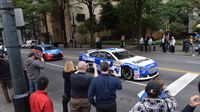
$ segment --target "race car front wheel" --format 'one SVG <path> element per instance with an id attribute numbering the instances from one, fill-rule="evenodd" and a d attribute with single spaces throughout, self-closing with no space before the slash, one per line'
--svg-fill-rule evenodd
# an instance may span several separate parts
<path id="1" fill-rule="evenodd" d="M 132 69 L 128 66 L 124 66 L 126 67 L 122 67 L 121 71 L 122 77 L 123 79 L 127 80 L 131 80 L 133 77 L 133 73 Z"/>

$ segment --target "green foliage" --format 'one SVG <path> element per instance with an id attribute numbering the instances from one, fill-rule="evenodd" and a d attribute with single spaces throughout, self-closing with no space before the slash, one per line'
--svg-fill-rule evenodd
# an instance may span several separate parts
<path id="1" fill-rule="evenodd" d="M 77 28 L 77 31 L 81 34 L 85 34 L 89 33 L 89 28 L 86 22 L 81 23 Z"/>
<path id="2" fill-rule="evenodd" d="M 175 36 L 177 38 L 181 38 L 181 35 L 186 32 L 187 32 L 187 26 L 182 24 L 178 22 L 172 22 L 170 25 L 170 29 L 171 35 Z"/>
<path id="3" fill-rule="evenodd" d="M 134 29 L 134 27 L 136 23 L 136 18 L 135 14 L 136 15 L 134 10 L 132 9 L 134 9 L 134 5 L 132 0 L 121 0 L 119 4 L 116 7 L 116 12 L 118 16 L 118 21 L 119 19 L 117 26 L 117 32 L 128 34 L 132 33 Z"/>
<path id="4" fill-rule="evenodd" d="M 100 18 L 100 23 L 103 27 L 104 29 L 109 30 L 114 30 L 116 27 L 116 25 L 118 21 L 118 17 L 116 13 L 115 7 L 112 5 L 110 1 L 107 1 L 101 4 L 102 10 L 100 12 L 101 17 Z"/>

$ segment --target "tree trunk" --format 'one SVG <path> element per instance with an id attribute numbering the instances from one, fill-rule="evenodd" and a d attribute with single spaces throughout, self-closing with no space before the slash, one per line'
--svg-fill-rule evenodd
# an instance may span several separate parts
<path id="1" fill-rule="evenodd" d="M 66 49 L 67 45 L 67 38 L 66 33 L 65 20 L 65 16 L 64 12 L 66 12 L 64 10 L 60 8 L 60 12 L 61 26 L 61 35 L 63 39 L 64 43 L 64 46 Z"/>
<path id="2" fill-rule="evenodd" d="M 137 9 L 136 8 L 137 20 L 136 19 L 137 27 L 136 37 L 137 41 L 137 47 L 139 47 L 139 40 L 141 36 L 141 31 L 142 33 L 141 29 L 142 31 L 142 1 L 140 0 L 136 0 L 135 5 Z"/>
<path id="3" fill-rule="evenodd" d="M 47 20 L 46 13 L 43 14 L 44 18 L 45 30 L 46 30 L 45 35 L 45 43 L 50 43 L 50 41 L 48 29 Z"/>
<path id="4" fill-rule="evenodd" d="M 89 27 L 90 31 L 90 36 L 91 42 L 90 43 L 90 47 L 94 47 L 95 43 L 94 45 L 95 41 L 94 43 L 94 18 L 95 20 L 94 15 L 92 9 L 93 9 L 92 6 L 92 1 L 91 1 L 88 6 L 90 19 L 89 18 L 90 25 L 90 29 Z"/>

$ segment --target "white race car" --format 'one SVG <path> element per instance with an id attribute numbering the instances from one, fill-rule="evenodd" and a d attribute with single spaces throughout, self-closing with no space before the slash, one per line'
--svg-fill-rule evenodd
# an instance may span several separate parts
<path id="1" fill-rule="evenodd" d="M 118 76 L 123 78 L 127 80 L 143 80 L 150 79 L 157 76 L 159 74 L 157 66 L 158 66 L 156 62 L 153 60 L 152 59 L 136 55 L 124 49 L 120 48 L 108 48 L 106 49 L 94 50 L 90 50 L 85 53 L 84 53 L 79 56 L 79 60 L 84 61 L 88 63 L 96 63 L 98 67 L 99 66 L 101 62 L 105 61 L 109 63 L 110 65 L 111 70 Z"/>

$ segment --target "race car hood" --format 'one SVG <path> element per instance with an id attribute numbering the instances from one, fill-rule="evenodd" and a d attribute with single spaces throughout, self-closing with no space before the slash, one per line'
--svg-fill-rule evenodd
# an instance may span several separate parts
<path id="1" fill-rule="evenodd" d="M 57 49 L 52 49 L 54 50 L 46 50 L 45 53 L 52 54 L 56 54 L 61 53 L 61 50 Z"/>
<path id="2" fill-rule="evenodd" d="M 134 56 L 134 57 L 121 60 L 120 61 L 124 63 L 133 63 L 134 65 L 141 66 L 145 66 L 156 62 L 151 59 L 145 57 L 139 56 Z"/>

